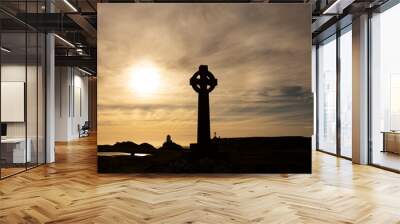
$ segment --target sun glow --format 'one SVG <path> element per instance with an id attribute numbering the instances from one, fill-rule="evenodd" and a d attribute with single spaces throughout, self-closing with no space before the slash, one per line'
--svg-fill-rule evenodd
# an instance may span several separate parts
<path id="1" fill-rule="evenodd" d="M 157 92 L 160 86 L 160 75 L 157 66 L 150 62 L 143 62 L 136 65 L 131 69 L 130 74 L 131 79 L 130 80 L 130 86 L 132 91 L 137 94 L 143 96 L 147 96 L 153 94 Z"/>

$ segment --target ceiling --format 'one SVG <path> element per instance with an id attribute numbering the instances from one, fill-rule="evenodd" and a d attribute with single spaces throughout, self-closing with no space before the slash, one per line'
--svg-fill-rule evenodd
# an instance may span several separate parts
<path id="1" fill-rule="evenodd" d="M 312 5 L 313 15 L 312 21 L 313 25 L 313 37 L 318 35 L 345 15 L 350 10 L 364 10 L 372 4 L 382 4 L 383 0 L 347 0 L 352 4 L 344 9 L 344 13 L 337 15 L 323 15 L 322 13 L 325 9 L 334 4 L 335 0 L 233 0 L 229 1 L 219 0 L 200 0 L 196 1 L 180 0 L 73 0 L 47 0 L 47 5 L 45 0 L 31 1 L 9 0 L 1 0 L 0 5 L 0 17 L 2 32 L 7 32 L 14 33 L 23 31 L 27 28 L 41 32 L 53 32 L 57 34 L 56 42 L 56 65 L 82 66 L 96 73 L 97 25 L 97 3 L 111 3 L 176 2 L 228 2 L 232 3 L 249 2 L 284 3 L 309 3 Z"/>

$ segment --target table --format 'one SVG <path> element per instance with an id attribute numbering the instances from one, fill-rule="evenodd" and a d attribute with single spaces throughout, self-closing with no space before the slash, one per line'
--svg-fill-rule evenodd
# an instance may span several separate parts
<path id="1" fill-rule="evenodd" d="M 382 152 L 390 152 L 398 154 L 400 154 L 400 132 L 398 131 L 384 131 L 383 134 L 383 148 Z"/>
<path id="2" fill-rule="evenodd" d="M 32 142 L 30 138 L 27 139 L 23 138 L 7 138 L 5 139 L 1 139 L 1 154 L 2 158 L 6 160 L 6 163 L 12 163 L 17 164 L 22 163 L 31 162 L 31 156 L 32 158 L 31 149 Z M 27 146 L 25 152 L 25 148 L 26 142 L 28 142 Z"/>

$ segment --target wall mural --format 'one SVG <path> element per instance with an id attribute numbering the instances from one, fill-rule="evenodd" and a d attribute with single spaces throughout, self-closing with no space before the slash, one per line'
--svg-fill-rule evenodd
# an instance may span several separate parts
<path id="1" fill-rule="evenodd" d="M 98 171 L 102 173 L 119 172 L 150 173 L 311 173 L 311 138 L 313 126 L 313 102 L 311 90 L 311 11 L 308 4 L 187 4 L 106 4 L 99 4 L 98 23 Z"/>

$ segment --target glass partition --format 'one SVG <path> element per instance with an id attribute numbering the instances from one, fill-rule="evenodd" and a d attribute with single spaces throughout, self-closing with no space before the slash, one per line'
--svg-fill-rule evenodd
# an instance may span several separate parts
<path id="1" fill-rule="evenodd" d="M 14 33 L 1 33 L 1 40 L 2 51 L 1 62 L 1 108 L 0 106 L 1 114 L 2 135 L 1 140 L 1 162 L 2 160 L 1 172 L 2 178 L 25 170 L 27 160 L 30 161 L 30 151 L 25 150 L 27 146 L 26 141 L 26 112 L 25 108 L 26 90 L 26 32 L 16 32 Z"/>
<path id="2" fill-rule="evenodd" d="M 0 66 L 1 70 L 0 81 L 1 83 L 0 88 L 1 92 L 0 103 L 1 136 L 0 153 L 0 178 L 4 178 L 37 166 L 45 162 L 45 56 L 45 35 L 26 24 L 0 12 L 0 19 L 7 19 L 7 23 L 0 22 L 0 43 L 1 49 Z M 22 12 L 36 13 L 39 9 L 39 1 L 31 1 L 28 8 L 25 1 L 18 1 L 18 9 Z"/>

